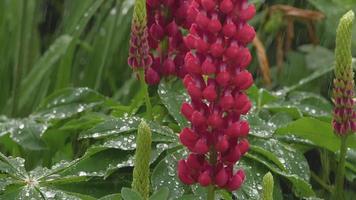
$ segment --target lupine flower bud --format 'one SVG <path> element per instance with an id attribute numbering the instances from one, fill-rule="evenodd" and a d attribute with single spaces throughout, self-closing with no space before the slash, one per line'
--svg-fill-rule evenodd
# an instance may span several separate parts
<path id="1" fill-rule="evenodd" d="M 190 170 L 187 165 L 185 160 L 180 160 L 178 163 L 178 175 L 181 181 L 185 184 L 190 185 L 195 183 L 194 179 L 190 176 Z"/>
<path id="2" fill-rule="evenodd" d="M 152 141 L 151 136 L 151 131 L 146 122 L 142 121 L 139 126 L 138 129 L 136 144 L 135 163 L 133 173 L 133 177 L 132 188 L 141 194 L 141 196 L 145 198 L 146 200 L 149 196 L 149 181 L 150 183 L 149 174 L 150 172 L 149 165 L 151 154 L 151 145 Z"/>
<path id="3" fill-rule="evenodd" d="M 181 109 L 181 113 L 189 120 L 190 120 L 193 113 L 195 111 L 193 107 L 188 103 L 183 103 Z"/>
<path id="4" fill-rule="evenodd" d="M 192 168 L 196 170 L 197 170 L 201 169 L 204 163 L 204 161 L 205 161 L 203 156 L 198 154 L 194 154 L 192 153 L 188 156 L 187 161 L 187 165 Z"/>
<path id="5" fill-rule="evenodd" d="M 354 73 L 352 67 L 352 56 L 351 52 L 352 34 L 352 28 L 354 17 L 354 13 L 351 11 L 343 16 L 338 27 L 337 34 L 336 42 L 335 59 L 336 60 L 335 67 L 335 74 L 333 96 L 335 106 L 333 122 L 334 132 L 339 135 L 344 135 L 356 132 L 356 113 L 354 109 Z"/>
<path id="6" fill-rule="evenodd" d="M 201 154 L 205 154 L 209 151 L 209 147 L 205 138 L 200 138 L 195 145 L 195 147 L 194 148 L 196 153 Z"/>
<path id="7" fill-rule="evenodd" d="M 152 85 L 158 84 L 162 76 L 166 76 L 177 75 L 182 78 L 186 75 L 186 71 L 183 66 L 182 58 L 187 52 L 187 48 L 184 44 L 195 44 L 191 42 L 191 36 L 189 41 L 183 41 L 183 36 L 181 31 L 181 27 L 189 27 L 186 18 L 188 7 L 187 0 L 149 0 L 147 3 L 147 8 L 148 22 L 147 24 L 149 32 L 148 36 L 149 46 L 149 53 L 153 56 L 154 64 L 152 67 L 155 73 L 151 70 L 150 74 L 154 74 L 154 78 L 146 79 L 151 81 L 147 82 Z"/>
<path id="8" fill-rule="evenodd" d="M 234 6 L 231 0 L 223 0 L 222 2 L 221 0 L 220 7 L 221 11 L 226 14 L 230 13 L 233 9 Z"/>
<path id="9" fill-rule="evenodd" d="M 159 75 L 153 68 L 149 67 L 149 69 L 148 67 L 145 73 L 145 79 L 148 84 L 153 85 L 158 84 L 160 80 L 160 76 Z"/>
<path id="10" fill-rule="evenodd" d="M 231 177 L 226 186 L 227 189 L 231 191 L 238 190 L 236 189 L 240 188 L 243 182 L 243 181 L 240 176 L 239 174 L 236 174 L 232 177 Z"/>
<path id="11" fill-rule="evenodd" d="M 244 155 L 249 149 L 249 143 L 246 139 L 243 139 L 243 141 L 242 139 L 238 145 L 239 145 L 241 155 Z"/>
<path id="12" fill-rule="evenodd" d="M 184 128 L 180 134 L 180 140 L 182 144 L 188 147 L 191 147 L 192 148 L 196 143 L 199 138 L 198 137 L 193 131 L 187 128 Z"/>
<path id="13" fill-rule="evenodd" d="M 210 170 L 205 170 L 204 172 L 200 174 L 198 181 L 199 182 L 201 186 L 207 186 L 211 184 L 212 182 L 212 180 L 210 174 Z"/>
<path id="14" fill-rule="evenodd" d="M 149 47 L 148 40 L 147 25 L 146 6 L 144 0 L 137 0 L 135 4 L 133 17 L 131 27 L 130 49 L 129 54 L 128 63 L 133 69 L 142 68 L 146 69 L 151 66 L 152 62 L 152 58 L 149 54 Z"/>
<path id="15" fill-rule="evenodd" d="M 229 178 L 227 173 L 225 169 L 223 168 L 216 174 L 215 179 L 216 186 L 217 185 L 220 187 L 224 187 L 226 184 L 228 180 L 228 178 Z"/>
<path id="16" fill-rule="evenodd" d="M 215 146 L 215 149 L 219 152 L 223 153 L 226 152 L 226 151 L 229 147 L 229 143 L 228 138 L 224 135 L 225 136 L 220 136 L 218 139 L 218 141 Z"/>
<path id="17" fill-rule="evenodd" d="M 249 144 L 246 138 L 250 128 L 247 122 L 240 119 L 241 115 L 247 114 L 252 105 L 245 92 L 253 83 L 253 77 L 246 69 L 251 62 L 252 57 L 246 45 L 252 41 L 256 34 L 253 28 L 247 24 L 247 20 L 251 19 L 255 13 L 254 5 L 247 4 L 247 0 L 242 1 L 230 0 L 190 0 L 187 9 L 187 21 L 190 26 L 188 35 L 184 37 L 184 44 L 189 49 L 184 58 L 184 68 L 188 74 L 183 78 L 183 83 L 191 99 L 191 104 L 186 103 L 182 105 L 181 113 L 191 122 L 191 129 L 184 129 L 180 135 L 181 142 L 192 152 L 186 161 L 189 165 L 179 164 L 185 167 L 178 167 L 179 177 L 185 184 L 199 183 L 202 187 L 211 185 L 231 191 L 240 188 L 245 178 L 242 170 L 235 172 L 233 167 L 238 161 L 249 150 Z M 349 103 L 343 101 L 344 105 Z"/>

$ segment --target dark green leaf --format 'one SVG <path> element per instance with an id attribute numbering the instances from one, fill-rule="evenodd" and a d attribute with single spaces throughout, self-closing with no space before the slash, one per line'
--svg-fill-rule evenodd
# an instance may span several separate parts
<path id="1" fill-rule="evenodd" d="M 180 110 L 180 104 L 181 106 L 183 102 L 189 102 L 190 100 L 189 96 L 188 96 L 180 79 L 175 80 L 166 81 L 166 80 L 161 81 L 161 82 L 158 89 L 158 93 L 163 103 L 166 107 L 168 111 L 177 122 L 181 128 L 189 126 L 188 125 L 188 123 L 186 119 L 181 115 Z"/>

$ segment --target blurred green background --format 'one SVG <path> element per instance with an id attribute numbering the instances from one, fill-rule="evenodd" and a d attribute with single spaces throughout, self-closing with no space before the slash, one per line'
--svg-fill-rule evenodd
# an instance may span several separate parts
<path id="1" fill-rule="evenodd" d="M 133 0 L 1 0 L 0 5 L 0 89 L 1 93 L 0 102 L 0 114 L 16 117 L 26 116 L 39 104 L 44 97 L 51 94 L 60 89 L 68 87 L 90 87 L 125 104 L 135 95 L 137 84 L 131 70 L 127 65 L 127 53 Z M 351 8 L 356 8 L 356 0 L 272 0 L 266 1 L 254 0 L 259 12 L 251 23 L 256 27 L 260 41 L 259 48 L 256 52 L 256 45 L 250 45 L 254 55 L 254 61 L 250 68 L 253 72 L 258 86 L 272 89 L 281 88 L 295 84 L 303 78 L 318 70 L 324 70 L 332 66 L 335 31 L 339 17 L 347 10 Z M 328 79 L 323 78 L 320 84 L 312 84 L 305 86 L 308 89 L 328 95 Z M 280 5 L 293 6 L 297 8 L 279 8 Z M 353 46 L 356 53 L 356 41 Z M 267 57 L 262 56 L 264 50 Z M 310 16 L 308 10 L 313 10 Z"/>

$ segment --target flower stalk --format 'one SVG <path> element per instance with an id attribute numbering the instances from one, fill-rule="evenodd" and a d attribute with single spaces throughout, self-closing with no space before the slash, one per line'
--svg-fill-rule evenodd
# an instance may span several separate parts
<path id="1" fill-rule="evenodd" d="M 252 57 L 247 45 L 252 42 L 256 34 L 254 28 L 247 23 L 255 14 L 255 7 L 246 0 L 225 0 L 221 1 L 207 0 L 191 0 L 187 8 L 186 20 L 189 25 L 189 32 L 184 38 L 185 46 L 189 49 L 184 58 L 184 65 L 186 73 L 183 83 L 192 101 L 183 103 L 181 112 L 187 120 L 191 122 L 191 126 L 183 129 L 180 134 L 180 142 L 189 149 L 190 153 L 187 158 L 179 161 L 178 166 L 178 175 L 181 181 L 188 185 L 199 183 L 202 187 L 207 187 L 208 199 L 213 199 L 215 195 L 215 189 L 225 189 L 229 191 L 234 191 L 240 188 L 245 179 L 245 174 L 242 169 L 237 170 L 233 167 L 249 149 L 249 144 L 247 138 L 250 129 L 247 121 L 243 120 L 241 116 L 248 114 L 252 105 L 245 91 L 253 84 L 253 77 L 246 69 L 250 64 Z"/>
<path id="2" fill-rule="evenodd" d="M 150 99 L 148 87 L 147 83 L 145 81 L 145 74 L 143 69 L 139 69 L 139 76 L 141 88 L 143 90 L 144 96 L 146 107 L 147 118 L 150 120 L 152 120 L 154 119 L 152 109 L 152 105 Z"/>
<path id="3" fill-rule="evenodd" d="M 347 146 L 347 140 L 348 136 L 345 136 L 341 138 L 340 156 L 337 170 L 336 174 L 335 189 L 334 194 L 335 192 L 335 199 L 342 200 L 345 198 L 344 195 L 344 185 L 345 167 L 346 160 Z"/>

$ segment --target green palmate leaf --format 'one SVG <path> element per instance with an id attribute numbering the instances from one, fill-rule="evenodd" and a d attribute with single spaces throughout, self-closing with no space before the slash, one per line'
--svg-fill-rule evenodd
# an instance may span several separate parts
<path id="1" fill-rule="evenodd" d="M 283 112 L 287 113 L 292 117 L 295 119 L 301 118 L 303 116 L 302 113 L 298 107 L 294 106 L 289 103 L 280 102 L 278 103 L 266 105 L 263 107 L 274 113 L 278 113 Z"/>
<path id="2" fill-rule="evenodd" d="M 249 97 L 255 104 L 258 110 L 263 106 L 266 104 L 269 104 L 278 100 L 278 97 L 274 95 L 265 89 L 261 88 L 260 89 L 255 85 L 254 85 L 248 89 L 247 92 L 247 93 Z"/>
<path id="3" fill-rule="evenodd" d="M 165 187 L 169 188 L 170 194 L 169 199 L 176 199 L 180 198 L 183 194 L 190 190 L 189 187 L 180 182 L 177 175 L 177 164 L 180 159 L 184 158 L 187 154 L 186 150 L 181 149 L 179 150 L 174 152 L 165 157 L 165 158 L 158 163 L 153 172 L 151 177 L 152 187 L 153 190 L 156 191 L 160 188 Z"/>
<path id="4" fill-rule="evenodd" d="M 79 113 L 83 112 L 96 106 L 105 103 L 107 100 L 107 98 L 96 92 L 88 88 L 71 88 L 67 89 L 64 89 L 57 92 L 46 98 L 39 107 L 36 113 L 32 115 L 46 121 L 54 119 L 60 119 L 67 118 Z"/>
<path id="5" fill-rule="evenodd" d="M 142 119 L 143 118 L 135 117 L 125 117 L 121 118 L 110 118 L 90 129 L 81 133 L 80 134 L 79 138 L 83 139 L 88 138 L 101 138 L 114 135 L 117 135 L 121 133 L 138 130 L 137 129 L 137 128 Z M 175 140 L 176 136 L 173 131 L 169 128 L 161 125 L 155 122 L 149 122 L 150 121 L 147 122 L 152 131 L 162 136 L 162 138 L 169 138 L 173 141 Z"/>
<path id="6" fill-rule="evenodd" d="M 20 109 L 23 109 L 29 105 L 34 104 L 38 95 L 42 98 L 47 91 L 38 91 L 41 83 L 44 79 L 54 69 L 54 65 L 65 52 L 71 42 L 72 37 L 65 35 L 60 37 L 59 37 L 38 61 L 29 73 L 23 80 L 21 83 L 20 95 L 19 106 Z"/>
<path id="7" fill-rule="evenodd" d="M 327 149 L 333 152 L 337 152 L 340 146 L 340 142 L 338 137 L 334 134 L 332 129 L 331 122 L 327 122 L 312 118 L 306 117 L 290 123 L 286 126 L 280 128 L 276 130 L 276 134 L 283 136 L 291 134 L 300 138 L 307 140 L 307 143 L 311 143 L 316 146 Z M 348 146 L 355 149 L 356 149 L 356 136 L 349 136 Z"/>
<path id="8" fill-rule="evenodd" d="M 122 198 L 121 199 L 121 194 L 110 194 L 112 195 L 108 195 L 101 198 L 98 200 L 121 200 Z"/>
<path id="9" fill-rule="evenodd" d="M 243 158 L 239 163 L 239 167 L 243 168 L 245 172 L 246 176 L 246 177 L 245 181 L 240 189 L 232 193 L 238 198 L 236 199 L 247 200 L 254 199 L 258 200 L 262 199 L 263 181 L 263 174 L 266 174 L 268 171 L 263 165 L 253 160 L 251 160 L 247 158 Z M 282 194 L 279 183 L 277 181 L 274 186 L 273 197 L 274 200 L 282 200 Z"/>
<path id="10" fill-rule="evenodd" d="M 141 119 L 137 117 L 125 117 L 123 118 L 112 118 L 107 120 L 88 130 L 81 133 L 79 137 L 82 139 L 89 138 L 101 138 L 113 135 L 116 135 L 125 132 L 137 130 L 138 125 L 141 121 Z"/>
<path id="11" fill-rule="evenodd" d="M 44 142 L 41 138 L 42 134 L 47 130 L 47 126 L 44 124 L 39 123 L 34 120 L 36 119 L 30 118 L 24 119 L 9 119 L 6 121 L 2 123 L 0 123 L 0 138 L 6 135 L 6 134 L 10 134 L 10 138 L 19 145 L 25 149 L 30 150 L 43 150 L 46 148 L 46 144 Z"/>
<path id="12" fill-rule="evenodd" d="M 123 188 L 121 191 L 121 195 L 124 200 L 142 200 L 145 198 L 141 198 L 143 197 L 137 192 L 132 189 L 128 188 Z"/>
<path id="13" fill-rule="evenodd" d="M 38 167 L 31 171 L 27 172 L 24 168 L 24 159 L 7 157 L 1 154 L 0 155 L 0 172 L 4 172 L 9 178 L 0 178 L 0 185 L 5 188 L 9 187 L 9 189 L 0 194 L 0 199 L 59 199 L 82 200 L 92 200 L 93 198 L 84 194 L 79 194 L 63 190 L 57 188 L 58 185 L 64 185 L 86 181 L 91 177 L 87 176 L 79 176 L 71 174 L 65 175 L 64 176 L 63 171 L 67 170 L 74 166 L 74 164 L 80 161 L 80 158 L 71 162 L 61 162 L 56 164 L 50 169 Z"/>
<path id="14" fill-rule="evenodd" d="M 191 101 L 185 90 L 183 85 L 180 80 L 176 79 L 177 80 L 166 81 L 162 80 L 160 84 L 158 89 L 158 93 L 163 103 L 171 115 L 177 122 L 181 128 L 183 127 L 187 127 L 188 123 L 186 119 L 181 115 L 180 110 L 180 104 L 181 106 L 183 102 L 187 102 Z"/>
<path id="15" fill-rule="evenodd" d="M 271 122 L 267 122 L 259 117 L 259 116 L 255 114 L 251 114 L 246 117 L 249 123 L 250 123 L 251 131 L 250 129 L 250 134 L 258 137 L 268 138 L 272 136 L 276 128 L 276 124 L 275 124 Z"/>
<path id="16" fill-rule="evenodd" d="M 332 106 L 328 100 L 321 96 L 317 94 L 305 92 L 293 92 L 288 95 L 290 105 L 291 104 L 295 106 L 305 115 L 312 116 L 329 116 L 332 109 Z"/>
<path id="17" fill-rule="evenodd" d="M 252 151 L 246 156 L 257 161 L 263 164 L 267 167 L 273 172 L 279 175 L 288 179 L 292 184 L 293 190 L 297 196 L 306 197 L 313 196 L 315 195 L 309 183 L 310 176 L 310 172 L 308 164 L 302 153 L 298 152 L 297 150 L 282 143 L 275 139 L 265 140 L 258 139 L 254 139 L 250 141 L 252 145 L 256 145 L 268 151 L 263 151 L 256 152 Z M 282 163 L 283 169 L 279 168 Z M 269 152 L 270 152 L 268 156 L 264 156 Z M 278 160 L 278 162 L 275 161 Z"/>
<path id="18" fill-rule="evenodd" d="M 182 184 L 178 178 L 177 173 L 177 164 L 179 160 L 185 158 L 187 154 L 187 151 L 183 149 L 179 149 L 172 152 L 161 161 L 157 165 L 154 170 L 151 178 L 153 190 L 156 190 L 162 187 L 168 187 L 170 192 L 169 199 L 181 199 L 179 200 L 188 199 L 186 200 L 202 199 L 206 198 L 206 190 L 198 185 L 189 186 Z M 256 161 L 243 157 L 236 167 L 236 170 L 241 168 L 245 170 L 246 176 L 246 180 L 243 185 L 242 188 L 232 193 L 239 199 L 249 200 L 252 199 L 261 199 L 262 191 L 262 175 L 269 171 L 261 164 Z M 280 186 L 276 184 L 275 186 L 274 197 L 275 200 L 282 200 Z M 224 197 L 219 194 L 222 199 L 226 199 Z M 192 190 L 194 194 L 189 194 Z"/>
<path id="19" fill-rule="evenodd" d="M 163 187 L 161 188 L 150 197 L 149 200 L 167 200 L 169 196 L 169 189 L 165 187 Z"/>
<path id="20" fill-rule="evenodd" d="M 83 112 L 102 104 L 107 101 L 105 97 L 87 88 L 77 88 L 75 89 L 66 89 L 58 92 L 47 98 L 39 108 L 37 112 L 32 114 L 28 118 L 18 119 L 12 119 L 4 118 L 0 123 L 0 136 L 3 140 L 8 135 L 13 141 L 26 150 L 34 150 L 32 151 L 44 150 L 49 147 L 54 148 L 52 140 L 54 138 L 57 142 L 67 139 L 69 134 L 58 131 L 46 131 L 54 125 L 52 120 L 66 119 L 75 115 Z M 90 128 L 96 123 L 101 121 L 101 119 L 92 117 L 87 119 L 86 124 L 79 124 L 79 120 L 75 124 L 68 122 L 67 126 L 62 128 L 67 130 L 70 128 L 85 128 L 84 125 Z M 62 143 L 57 143 L 60 145 L 65 145 Z"/>
<path id="21" fill-rule="evenodd" d="M 21 158 L 6 157 L 4 154 L 0 153 L 0 172 L 10 175 L 10 176 L 20 180 L 26 178 L 28 175 L 26 171 L 24 166 L 25 162 L 25 160 Z M 0 179 L 4 181 L 3 183 L 8 181 L 9 180 L 2 179 Z"/>
<path id="22" fill-rule="evenodd" d="M 136 147 L 136 141 L 135 143 L 136 133 L 127 133 L 127 134 L 120 136 L 108 138 L 103 144 L 99 145 L 94 145 L 90 147 L 86 153 L 77 164 L 75 164 L 72 168 L 65 172 L 65 174 L 72 174 L 96 176 L 100 177 L 102 176 L 106 177 L 110 175 L 115 171 L 121 168 L 134 166 L 134 151 Z M 151 156 L 150 163 L 155 162 L 162 152 L 170 148 L 170 143 L 164 142 L 159 142 L 162 140 L 158 137 L 154 137 L 155 133 L 153 133 L 153 140 Z M 156 143 L 154 138 L 156 138 Z"/>

